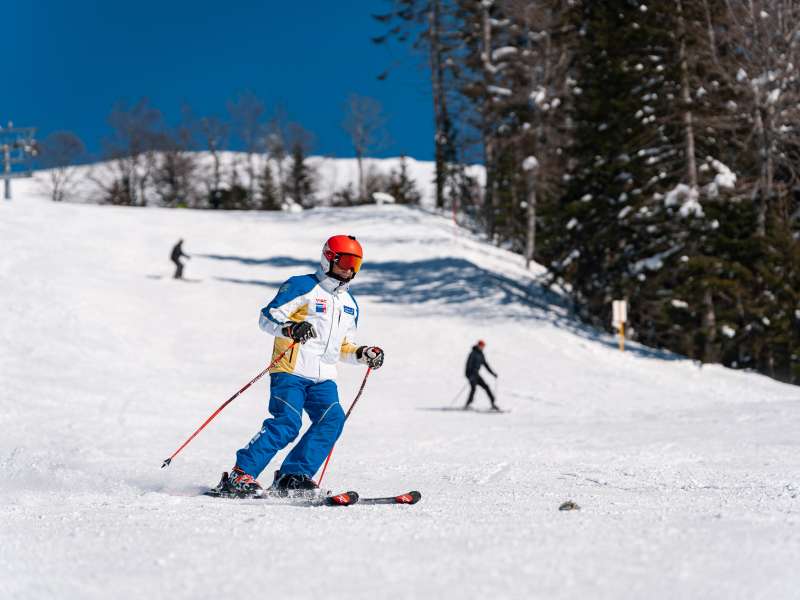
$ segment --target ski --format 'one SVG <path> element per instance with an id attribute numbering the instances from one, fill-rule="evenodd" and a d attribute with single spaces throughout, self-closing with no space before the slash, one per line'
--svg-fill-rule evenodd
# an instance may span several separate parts
<path id="1" fill-rule="evenodd" d="M 203 495 L 216 498 L 220 498 L 271 502 L 277 504 L 287 504 L 299 506 L 351 506 L 356 504 L 377 505 L 390 504 L 413 505 L 420 501 L 422 494 L 418 491 L 412 491 L 395 496 L 361 498 L 358 493 L 352 490 L 337 494 L 317 492 L 313 494 L 303 493 L 298 490 L 294 493 L 279 492 L 269 488 L 260 490 L 257 494 L 247 494 L 232 492 L 227 484 L 228 473 L 224 472 L 218 485 L 205 491 Z"/>
<path id="2" fill-rule="evenodd" d="M 381 497 L 360 498 L 358 503 L 366 505 L 389 504 L 401 504 L 412 505 L 417 503 L 421 498 L 421 493 L 418 491 L 411 491 L 397 496 Z"/>
<path id="3" fill-rule="evenodd" d="M 305 496 L 301 495 L 293 496 L 288 496 L 271 492 L 267 490 L 260 494 L 256 495 L 241 495 L 223 491 L 212 488 L 203 493 L 203 495 L 215 498 L 219 498 L 293 505 L 302 506 L 351 506 L 358 503 L 360 499 L 359 494 L 354 491 L 349 491 L 337 494 L 312 496 Z"/>
<path id="4" fill-rule="evenodd" d="M 271 501 L 277 504 L 287 504 L 303 506 L 350 506 L 359 502 L 359 494 L 353 490 L 337 494 L 328 493 L 324 494 L 320 492 L 313 494 L 302 493 L 288 494 L 284 492 L 278 492 L 269 488 L 260 490 L 257 494 L 243 494 L 230 491 L 227 485 L 228 473 L 224 472 L 218 485 L 205 491 L 203 495 L 216 498 L 261 501 Z"/>
<path id="5" fill-rule="evenodd" d="M 354 491 L 350 491 L 339 494 L 321 497 L 323 504 L 327 506 L 350 506 L 358 503 L 360 500 L 358 493 Z"/>

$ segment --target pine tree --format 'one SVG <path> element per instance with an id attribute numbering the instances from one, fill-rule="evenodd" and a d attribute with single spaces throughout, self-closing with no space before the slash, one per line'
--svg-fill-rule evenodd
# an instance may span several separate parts
<path id="1" fill-rule="evenodd" d="M 646 253 L 665 251 L 663 239 L 647 237 L 647 223 L 630 221 L 633 214 L 650 215 L 649 203 L 655 187 L 666 176 L 657 165 L 660 155 L 667 151 L 665 135 L 656 122 L 656 115 L 666 101 L 661 89 L 663 78 L 649 56 L 659 44 L 667 44 L 665 32 L 651 14 L 641 12 L 637 4 L 621 0 L 599 3 L 586 0 L 577 4 L 571 16 L 579 36 L 577 50 L 572 118 L 574 122 L 573 141 L 569 150 L 573 162 L 564 204 L 550 215 L 552 230 L 557 233 L 544 240 L 544 254 L 551 260 L 556 273 L 570 284 L 583 316 L 598 324 L 607 325 L 611 299 L 625 297 L 627 281 L 633 274 L 628 268 Z"/>
<path id="2" fill-rule="evenodd" d="M 408 178 L 406 157 L 402 155 L 399 170 L 393 170 L 391 174 L 387 192 L 394 197 L 397 203 L 402 204 L 418 204 L 421 197 L 412 178 Z"/>
<path id="3" fill-rule="evenodd" d="M 156 193 L 159 197 L 162 205 L 172 207 L 181 207 L 194 206 L 196 195 L 194 187 L 194 183 L 197 166 L 196 156 L 190 149 L 191 132 L 188 126 L 180 126 L 174 132 L 166 131 L 162 133 L 158 146 L 159 151 L 152 173 L 152 180 Z"/>
<path id="4" fill-rule="evenodd" d="M 289 177 L 289 189 L 290 195 L 295 202 L 305 207 L 313 204 L 313 196 L 314 188 L 312 172 L 306 162 L 305 150 L 302 143 L 296 142 L 292 145 L 291 154 L 291 161 Z"/>
<path id="5" fill-rule="evenodd" d="M 271 165 L 269 159 L 264 164 L 259 180 L 260 210 L 281 210 L 281 202 L 279 192 L 275 183 Z"/>
<path id="6" fill-rule="evenodd" d="M 231 173 L 229 188 L 220 190 L 219 197 L 220 208 L 227 210 L 247 210 L 251 208 L 248 201 L 248 190 L 240 182 L 237 165 L 234 164 Z"/>
<path id="7" fill-rule="evenodd" d="M 358 204 L 358 195 L 352 183 L 348 183 L 343 187 L 335 191 L 331 199 L 331 204 L 334 206 L 352 206 Z"/>

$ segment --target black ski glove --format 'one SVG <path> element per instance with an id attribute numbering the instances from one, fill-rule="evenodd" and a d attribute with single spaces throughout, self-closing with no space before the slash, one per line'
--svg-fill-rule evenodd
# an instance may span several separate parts
<path id="1" fill-rule="evenodd" d="M 361 362 L 366 364 L 373 369 L 377 369 L 382 366 L 384 359 L 384 353 L 381 348 L 374 346 L 360 346 L 356 351 L 356 358 Z"/>
<path id="2" fill-rule="evenodd" d="M 286 323 L 282 329 L 283 336 L 290 338 L 296 342 L 303 343 L 317 336 L 316 331 L 311 323 L 304 321 L 298 323 L 294 322 Z"/>

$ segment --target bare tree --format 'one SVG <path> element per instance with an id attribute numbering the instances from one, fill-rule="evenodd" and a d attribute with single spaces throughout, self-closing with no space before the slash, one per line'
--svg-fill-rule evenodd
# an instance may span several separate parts
<path id="1" fill-rule="evenodd" d="M 46 182 L 48 192 L 53 201 L 63 201 L 69 198 L 74 192 L 77 176 L 76 164 L 85 154 L 85 146 L 77 135 L 69 131 L 57 131 L 50 134 L 40 145 L 40 152 L 39 159 L 42 166 L 47 169 Z"/>
<path id="2" fill-rule="evenodd" d="M 192 125 L 190 111 L 184 107 L 184 121 L 172 131 L 162 131 L 161 140 L 157 147 L 159 151 L 157 164 L 153 172 L 153 181 L 156 193 L 159 197 L 162 205 L 170 207 L 192 207 L 196 206 L 195 177 L 197 166 L 197 159 L 192 147 Z"/>
<path id="3" fill-rule="evenodd" d="M 251 205 L 255 205 L 255 194 L 258 172 L 258 168 L 256 164 L 256 156 L 264 139 L 264 127 L 262 120 L 265 109 L 260 99 L 251 92 L 244 92 L 233 102 L 228 102 L 228 111 L 232 119 L 235 132 L 243 144 L 246 155 L 246 165 L 245 170 L 248 176 L 248 201 Z"/>
<path id="4" fill-rule="evenodd" d="M 499 156 L 512 156 L 510 201 L 506 207 L 511 237 L 520 239 L 527 265 L 533 262 L 536 248 L 537 204 L 542 200 L 556 199 L 563 190 L 563 175 L 566 169 L 564 151 L 568 143 L 567 115 L 570 105 L 569 70 L 574 50 L 573 44 L 574 30 L 564 16 L 570 7 L 568 2 L 560 0 L 501 0 L 493 8 L 498 17 L 490 21 L 491 31 L 483 33 L 484 45 L 493 34 L 502 45 L 494 49 L 489 57 L 482 57 L 480 65 L 485 83 L 490 76 L 495 87 L 482 92 L 492 100 L 483 110 L 495 123 L 490 132 L 492 150 Z M 481 5 L 482 21 L 485 29 L 486 7 Z M 508 173 L 499 173 L 508 178 Z"/>
<path id="5" fill-rule="evenodd" d="M 278 104 L 266 127 L 264 145 L 267 155 L 267 162 L 272 161 L 276 163 L 278 178 L 277 189 L 281 205 L 286 201 L 286 190 L 287 182 L 285 161 L 288 155 L 288 148 L 287 115 L 284 107 Z"/>
<path id="6" fill-rule="evenodd" d="M 685 140 L 686 169 L 690 188 L 697 191 L 698 184 L 698 172 L 695 145 L 694 114 L 693 115 L 689 70 L 689 63 L 687 45 L 687 26 L 684 11 L 685 0 L 675 0 L 678 28 L 681 101 L 682 106 Z"/>
<path id="7" fill-rule="evenodd" d="M 534 258 L 536 238 L 536 218 L 537 196 L 537 172 L 539 168 L 539 162 L 534 155 L 530 155 L 523 161 L 521 166 L 527 177 L 527 187 L 528 191 L 526 213 L 526 232 L 524 253 L 526 264 L 526 268 L 530 268 L 530 265 Z"/>
<path id="8" fill-rule="evenodd" d="M 800 83 L 798 72 L 800 61 L 800 2 L 796 0 L 724 0 L 725 10 L 723 16 L 725 27 L 720 27 L 715 38 L 726 52 L 719 52 L 718 71 L 714 73 L 734 95 L 728 103 L 728 123 L 732 121 L 742 150 L 756 157 L 755 173 L 750 179 L 751 197 L 757 208 L 756 234 L 763 236 L 766 232 L 767 216 L 772 204 L 780 197 L 790 196 L 799 179 L 797 150 L 800 145 Z"/>
<path id="9" fill-rule="evenodd" d="M 387 135 L 385 129 L 385 118 L 382 112 L 381 104 L 373 98 L 351 94 L 348 99 L 346 107 L 346 114 L 343 126 L 351 139 L 358 163 L 359 197 L 363 202 L 367 197 L 363 167 L 363 158 L 371 151 L 379 149 L 386 143 Z"/>
<path id="10" fill-rule="evenodd" d="M 203 146 L 210 155 L 212 162 L 210 173 L 200 177 L 205 188 L 206 197 L 212 206 L 219 203 L 220 199 L 222 178 L 221 153 L 227 147 L 229 132 L 229 126 L 218 118 L 213 116 L 207 116 L 192 120 L 194 129 Z"/>
<path id="11" fill-rule="evenodd" d="M 678 91 L 677 102 L 672 103 L 672 110 L 661 114 L 661 121 L 669 124 L 680 121 L 683 134 L 682 151 L 673 152 L 673 160 L 665 157 L 660 163 L 662 169 L 670 175 L 677 175 L 688 184 L 692 194 L 698 194 L 702 186 L 703 172 L 710 172 L 709 165 L 717 158 L 726 158 L 717 141 L 717 135 L 723 134 L 728 139 L 737 126 L 726 103 L 731 97 L 731 88 L 720 84 L 720 77 L 725 80 L 724 71 L 729 67 L 720 64 L 717 30 L 725 31 L 725 9 L 723 3 L 728 0 L 703 0 L 699 3 L 685 0 L 674 0 L 675 41 L 674 56 L 668 54 L 663 57 L 667 66 L 674 60 L 677 67 L 672 84 Z M 716 197 L 716 190 L 711 192 L 706 188 L 707 196 Z M 672 100 L 672 94 L 668 91 L 668 99 Z"/>
<path id="12" fill-rule="evenodd" d="M 505 95 L 506 89 L 496 85 L 494 76 L 497 70 L 493 63 L 494 54 L 492 18 L 490 12 L 493 6 L 493 1 L 480 2 L 480 22 L 481 40 L 480 44 L 481 76 L 484 88 L 482 105 L 480 111 L 482 119 L 481 130 L 487 176 L 484 194 L 484 210 L 486 211 L 490 237 L 494 236 L 497 202 L 497 197 L 494 192 L 495 180 L 495 137 L 493 133 L 495 117 L 493 103 L 496 97 Z"/>
<path id="13" fill-rule="evenodd" d="M 143 206 L 147 204 L 146 188 L 155 161 L 153 155 L 159 140 L 159 134 L 163 129 L 161 112 L 150 106 L 148 98 L 144 98 L 131 107 L 124 102 L 117 103 L 109 116 L 108 121 L 112 128 L 113 134 L 111 138 L 104 140 L 106 148 L 105 154 L 110 160 L 108 167 L 110 178 L 103 176 L 89 176 L 103 190 L 106 202 L 117 204 L 136 205 Z"/>
<path id="14" fill-rule="evenodd" d="M 440 208 L 444 207 L 445 188 L 452 165 L 456 161 L 453 125 L 448 110 L 448 99 L 446 89 L 446 67 L 449 57 L 449 47 L 446 42 L 444 6 L 442 0 L 430 0 L 428 26 L 425 38 L 428 43 L 428 51 L 434 109 L 435 137 L 436 191 L 436 205 Z"/>
<path id="15" fill-rule="evenodd" d="M 456 132 L 451 114 L 451 94 L 455 87 L 452 80 L 458 64 L 457 55 L 462 47 L 457 19 L 454 15 L 456 2 L 449 0 L 394 0 L 391 13 L 372 15 L 377 21 L 390 27 L 387 34 L 371 38 L 375 44 L 385 44 L 391 37 L 402 43 L 413 38 L 413 47 L 427 54 L 427 65 L 430 70 L 434 118 L 436 206 L 443 209 L 445 202 L 445 192 L 448 184 L 454 194 L 453 200 L 454 204 L 459 193 L 456 189 L 463 180 L 462 166 L 457 164 Z M 385 80 L 389 70 L 378 76 L 378 80 Z"/>

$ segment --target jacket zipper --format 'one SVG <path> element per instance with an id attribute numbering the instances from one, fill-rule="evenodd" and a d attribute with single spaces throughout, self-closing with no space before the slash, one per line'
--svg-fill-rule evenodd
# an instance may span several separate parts
<path id="1" fill-rule="evenodd" d="M 331 321 L 329 329 L 329 334 L 327 339 L 325 348 L 319 362 L 318 369 L 318 376 L 321 377 L 321 371 L 322 359 L 327 353 L 331 337 L 334 324 L 335 300 L 335 295 L 331 294 Z"/>

